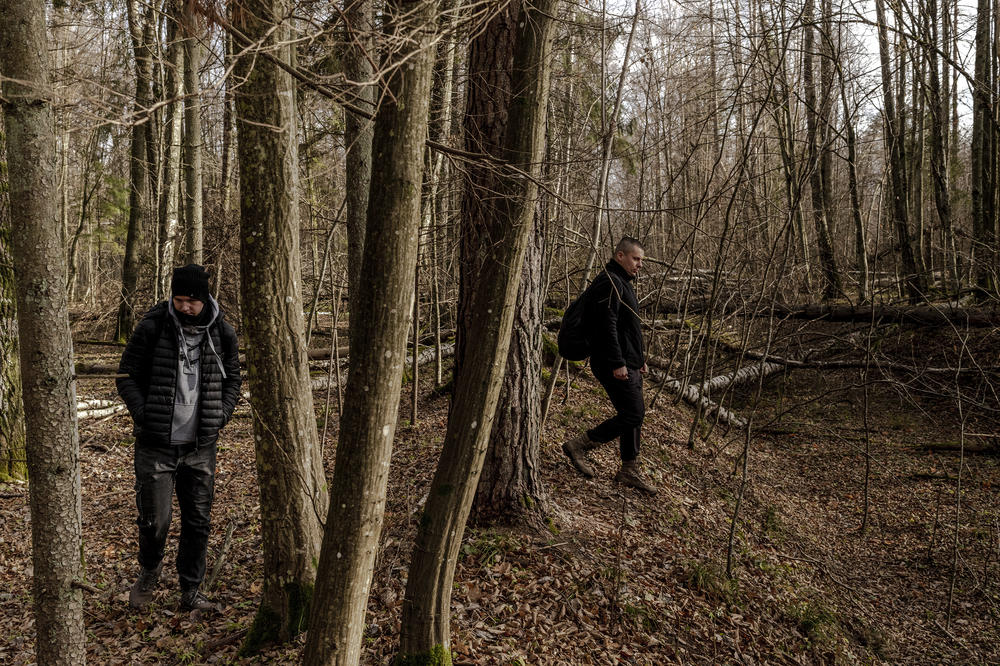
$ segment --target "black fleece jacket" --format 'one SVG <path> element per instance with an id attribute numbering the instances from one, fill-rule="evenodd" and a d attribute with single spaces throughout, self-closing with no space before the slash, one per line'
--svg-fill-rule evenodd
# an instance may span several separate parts
<path id="1" fill-rule="evenodd" d="M 632 369 L 639 369 L 645 365 L 644 346 L 638 309 L 637 297 L 632 284 L 633 278 L 613 259 L 594 280 L 590 287 L 585 319 L 590 334 L 591 359 L 593 364 L 612 370 L 624 366 Z"/>
<path id="2" fill-rule="evenodd" d="M 170 442 L 179 349 L 175 324 L 164 301 L 151 309 L 137 326 L 124 350 L 119 366 L 119 374 L 128 375 L 115 380 L 119 394 L 126 404 L 133 419 L 137 443 L 167 446 Z M 223 366 L 208 346 L 208 335 L 203 344 L 201 356 L 201 380 L 199 392 L 199 419 L 197 442 L 199 446 L 213 443 L 217 439 L 219 431 L 230 419 L 238 401 L 241 383 L 237 338 L 233 327 L 225 321 L 221 311 L 207 332 Z"/>

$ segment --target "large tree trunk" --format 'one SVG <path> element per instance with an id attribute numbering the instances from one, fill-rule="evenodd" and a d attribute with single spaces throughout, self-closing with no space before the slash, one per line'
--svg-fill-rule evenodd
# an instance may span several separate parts
<path id="1" fill-rule="evenodd" d="M 358 664 L 369 589 L 383 520 L 389 466 L 406 354 L 406 340 L 412 312 L 413 278 L 417 258 L 424 152 L 434 51 L 432 47 L 437 10 L 436 0 L 405 0 L 388 4 L 387 39 L 401 45 L 386 65 L 391 68 L 387 94 L 377 115 L 373 148 L 373 166 L 364 247 L 378 248 L 379 271 L 360 283 L 360 292 L 351 301 L 351 358 L 330 497 L 331 514 L 326 526 L 320 558 L 315 600 L 304 658 L 306 664 Z"/>
<path id="2" fill-rule="evenodd" d="M 11 254 L 11 224 L 9 198 L 5 188 L 0 187 L 0 481 L 27 480 L 24 413 L 17 339 L 16 299 L 13 264 Z M 0 114 L 0 173 L 7 173 L 4 124 Z"/>
<path id="3" fill-rule="evenodd" d="M 942 250 L 946 277 L 945 284 L 955 294 L 959 288 L 959 278 L 957 266 L 957 256 L 952 227 L 952 219 L 946 156 L 947 112 L 947 92 L 943 94 L 938 69 L 938 50 L 937 13 L 936 0 L 928 0 L 927 14 L 924 19 L 927 33 L 924 38 L 930 40 L 930 46 L 927 50 L 929 63 L 928 68 L 928 86 L 930 113 L 931 173 L 934 189 L 935 202 L 942 235 Z"/>
<path id="4" fill-rule="evenodd" d="M 148 241 L 149 172 L 148 168 L 150 157 L 147 153 L 148 143 L 147 136 L 150 126 L 149 110 L 151 106 L 151 62 L 148 46 L 152 38 L 152 5 L 140 16 L 140 6 L 137 0 L 127 0 L 128 19 L 135 62 L 135 98 L 133 106 L 130 163 L 129 214 L 122 274 L 121 300 L 118 315 L 116 338 L 123 341 L 131 333 L 137 317 L 139 276 L 141 260 Z"/>
<path id="5" fill-rule="evenodd" d="M 185 3 L 182 25 L 184 53 L 184 142 L 185 206 L 186 256 L 189 263 L 203 264 L 202 137 L 200 111 L 200 85 L 199 74 L 202 57 L 202 49 L 199 39 L 199 21 L 194 11 L 195 3 Z"/>
<path id="6" fill-rule="evenodd" d="M 535 5 L 509 4 L 490 22 L 470 46 L 466 128 L 467 150 L 495 154 L 532 175 L 524 180 L 480 165 L 470 166 L 463 208 L 462 250 L 463 254 L 454 400 L 440 459 L 418 528 L 403 606 L 400 648 L 402 658 L 448 657 L 450 604 L 454 568 L 485 455 L 507 356 L 519 279 L 532 226 L 537 186 L 532 178 L 538 174 L 543 150 L 550 52 L 551 17 L 556 13 L 557 0 L 542 0 Z"/>
<path id="7" fill-rule="evenodd" d="M 265 642 L 286 641 L 306 627 L 327 502 L 321 491 L 324 479 L 309 380 L 302 310 L 297 191 L 298 175 L 295 86 L 289 74 L 273 61 L 250 54 L 240 57 L 236 67 L 237 76 L 246 78 L 236 94 L 241 214 L 240 219 L 242 308 L 260 495 L 263 550 L 264 588 L 257 616 L 243 648 L 249 653 Z M 288 5 L 281 0 L 257 0 L 248 2 L 236 17 L 236 24 L 251 40 L 258 40 L 281 61 L 290 62 L 289 29 L 285 24 L 274 25 L 287 15 Z"/>
<path id="8" fill-rule="evenodd" d="M 85 663 L 85 639 L 81 590 L 73 584 L 81 578 L 81 492 L 72 345 L 67 308 L 66 259 L 59 220 L 55 147 L 48 75 L 45 6 L 41 1 L 0 0 L 0 59 L 5 77 L 2 89 L 9 162 L 10 203 L 13 211 L 12 248 L 17 285 L 17 308 L 30 486 L 34 614 L 37 664 L 76 665 Z"/>
<path id="9" fill-rule="evenodd" d="M 539 472 L 539 442 L 542 419 L 541 365 L 544 276 L 544 226 L 540 216 L 536 216 L 522 271 L 508 358 L 494 423 L 473 506 L 473 519 L 478 523 L 523 521 L 530 524 L 540 524 L 547 511 L 547 503 Z"/>
<path id="10" fill-rule="evenodd" d="M 160 191 L 159 216 L 160 231 L 159 235 L 157 288 L 159 297 L 169 296 L 169 286 L 174 260 L 176 239 L 179 227 L 179 186 L 181 167 L 181 142 L 183 111 L 181 97 L 184 69 L 184 48 L 177 38 L 181 9 L 177 0 L 169 4 L 172 18 L 168 20 L 167 39 L 167 60 L 165 64 L 166 94 L 169 101 L 165 109 L 166 125 L 164 133 L 164 150 L 162 186 Z"/>
<path id="11" fill-rule="evenodd" d="M 976 287 L 986 294 L 995 295 L 997 290 L 997 266 L 995 261 L 997 224 L 994 207 L 994 195 L 992 166 L 994 162 L 993 146 L 994 129 L 992 124 L 991 85 L 992 62 L 991 55 L 991 0 L 979 0 L 976 24 L 975 80 L 973 87 L 973 121 L 971 155 L 971 191 L 973 240 L 975 267 L 974 281 Z"/>
<path id="12" fill-rule="evenodd" d="M 829 186 L 829 178 L 824 179 L 824 170 L 827 166 L 829 149 L 825 139 L 828 133 L 830 84 L 828 80 L 827 65 L 823 66 L 823 86 L 819 101 L 817 98 L 814 77 L 813 53 L 814 49 L 814 0 L 806 0 L 803 12 L 804 41 L 803 46 L 803 82 L 805 94 L 811 199 L 818 254 L 823 270 L 823 300 L 832 300 L 840 295 L 841 288 L 831 238 L 825 188 Z"/>
<path id="13" fill-rule="evenodd" d="M 907 206 L 907 192 L 902 123 L 896 112 L 896 106 L 893 92 L 888 35 L 884 4 L 884 0 L 876 0 L 876 11 L 877 15 L 884 109 L 883 113 L 890 185 L 889 194 L 891 201 L 890 213 L 892 217 L 896 243 L 901 254 L 901 261 L 907 293 L 911 302 L 916 302 L 923 298 L 925 291 L 923 276 L 918 273 L 916 261 L 913 251 L 908 223 Z"/>
<path id="14" fill-rule="evenodd" d="M 357 307 L 365 265 L 363 254 L 372 163 L 373 121 L 347 110 L 344 139 L 347 150 L 345 167 L 351 182 L 346 191 L 346 217 L 348 252 L 347 264 L 351 325 L 354 326 L 361 317 Z M 349 31 L 349 45 L 344 54 L 344 73 L 349 81 L 362 82 L 371 81 L 373 74 L 372 60 L 376 57 L 374 45 L 373 0 L 353 0 L 346 3 L 344 19 Z M 359 85 L 352 100 L 354 105 L 365 112 L 375 113 L 375 88 L 371 85 Z"/>

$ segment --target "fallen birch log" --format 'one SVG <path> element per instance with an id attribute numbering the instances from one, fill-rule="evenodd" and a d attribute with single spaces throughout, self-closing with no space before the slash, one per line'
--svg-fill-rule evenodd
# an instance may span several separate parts
<path id="1" fill-rule="evenodd" d="M 436 347 L 430 347 L 421 351 L 417 356 L 417 365 L 423 365 L 436 359 Z M 311 383 L 312 390 L 325 390 L 328 384 L 328 376 L 312 378 Z M 442 358 L 448 358 L 454 355 L 455 349 L 454 343 L 450 343 L 441 347 Z M 404 362 L 404 367 L 408 367 L 412 364 L 413 358 L 412 354 L 408 354 Z M 340 359 L 340 367 L 347 367 L 349 360 L 345 357 Z M 331 361 L 327 361 L 322 364 L 329 366 Z"/>
<path id="2" fill-rule="evenodd" d="M 126 411 L 126 406 L 122 403 L 116 403 L 112 401 L 107 401 L 113 403 L 108 406 L 103 407 L 78 410 L 77 415 L 78 420 L 108 416 L 121 412 Z"/>
<path id="3" fill-rule="evenodd" d="M 714 377 L 700 385 L 700 391 L 710 394 L 725 390 L 731 386 L 746 383 L 761 378 L 765 379 L 770 376 L 783 372 L 786 366 L 770 361 L 760 361 L 744 366 L 733 372 Z"/>
<path id="4" fill-rule="evenodd" d="M 746 421 L 733 412 L 716 403 L 707 397 L 700 391 L 698 386 L 689 383 L 685 387 L 681 381 L 666 374 L 651 370 L 654 381 L 662 384 L 665 389 L 675 394 L 679 394 L 682 400 L 691 406 L 701 410 L 706 417 L 714 417 L 717 422 L 739 428 L 746 428 Z"/>
<path id="5" fill-rule="evenodd" d="M 647 364 L 653 368 L 651 373 L 653 380 L 672 393 L 679 395 L 684 402 L 697 409 L 707 416 L 713 417 L 720 423 L 739 428 L 745 428 L 747 424 L 745 420 L 732 411 L 723 407 L 706 396 L 702 386 L 683 382 L 667 374 L 665 370 L 668 365 L 667 361 L 654 357 L 647 357 Z M 712 383 L 712 379 L 705 383 Z M 659 372 L 660 368 L 665 372 Z"/>
<path id="6" fill-rule="evenodd" d="M 82 399 L 77 402 L 77 412 L 92 409 L 105 408 L 116 404 L 120 404 L 120 401 L 112 399 Z"/>

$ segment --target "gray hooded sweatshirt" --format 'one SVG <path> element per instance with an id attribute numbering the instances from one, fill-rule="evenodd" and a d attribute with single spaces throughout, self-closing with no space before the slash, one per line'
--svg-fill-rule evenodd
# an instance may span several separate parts
<path id="1" fill-rule="evenodd" d="M 168 300 L 168 310 L 174 322 L 177 333 L 178 355 L 174 405 L 170 440 L 172 445 L 181 445 L 195 442 L 197 438 L 202 349 L 206 341 L 209 352 L 214 356 L 224 377 L 226 376 L 221 359 L 212 342 L 208 329 L 219 315 L 219 306 L 215 299 L 209 295 L 209 302 L 204 305 L 210 308 L 211 315 L 207 323 L 203 325 L 183 324 L 173 306 L 172 300 Z"/>

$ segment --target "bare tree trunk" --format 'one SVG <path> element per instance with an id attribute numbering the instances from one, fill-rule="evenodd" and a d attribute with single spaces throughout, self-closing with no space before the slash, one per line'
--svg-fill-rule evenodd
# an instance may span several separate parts
<path id="1" fill-rule="evenodd" d="M 870 296 L 868 291 L 869 271 L 867 248 L 867 236 L 865 224 L 861 210 L 861 198 L 858 181 L 857 170 L 857 142 L 853 119 L 848 106 L 846 88 L 842 69 L 839 68 L 841 76 L 840 94 L 843 107 L 847 149 L 848 182 L 850 197 L 852 218 L 855 235 L 855 261 L 858 274 L 857 287 L 858 303 L 863 304 L 868 302 Z"/>
<path id="2" fill-rule="evenodd" d="M 164 133 L 164 151 L 162 184 L 159 205 L 159 257 L 158 293 L 163 296 L 168 295 L 171 272 L 174 263 L 175 243 L 179 225 L 179 204 L 181 157 L 181 140 L 183 113 L 181 94 L 183 90 L 184 58 L 184 47 L 177 39 L 181 10 L 178 0 L 171 4 L 171 17 L 168 21 L 167 40 L 167 60 L 165 64 L 166 92 L 168 99 L 165 114 L 167 121 Z"/>
<path id="3" fill-rule="evenodd" d="M 823 300 L 832 300 L 840 295 L 840 282 L 832 246 L 827 209 L 827 199 L 824 187 L 829 185 L 829 180 L 824 181 L 823 172 L 829 151 L 825 138 L 828 132 L 830 87 L 827 72 L 828 64 L 823 66 L 823 88 L 821 92 L 821 100 L 817 100 L 814 78 L 813 52 L 815 48 L 814 29 L 814 0 L 806 0 L 803 15 L 804 40 L 803 47 L 803 83 L 805 90 L 805 100 L 807 124 L 810 183 L 812 210 L 818 253 L 823 272 Z M 823 48 L 824 54 L 829 49 Z"/>
<path id="4" fill-rule="evenodd" d="M 331 513 L 326 525 L 317 578 L 316 593 L 304 657 L 304 664 L 358 664 L 369 590 L 384 513 L 389 464 L 396 425 L 413 295 L 413 279 L 417 258 L 425 143 L 434 55 L 433 43 L 438 6 L 436 0 L 392 0 L 387 5 L 386 41 L 393 45 L 387 94 L 377 114 L 373 147 L 372 175 L 364 247 L 378 248 L 381 270 L 361 282 L 359 293 L 351 295 L 351 359 L 330 498 Z"/>
<path id="5" fill-rule="evenodd" d="M 476 523 L 502 522 L 510 524 L 520 521 L 541 523 L 541 519 L 547 511 L 545 492 L 540 477 L 539 443 L 542 419 L 541 371 L 542 329 L 544 294 L 543 266 L 545 233 L 541 216 L 536 215 L 526 251 L 514 318 L 512 337 L 495 419 L 472 510 Z"/>
<path id="6" fill-rule="evenodd" d="M 931 162 L 931 173 L 934 189 L 935 202 L 942 234 L 943 245 L 942 249 L 945 267 L 946 285 L 956 293 L 960 285 L 956 260 L 957 256 L 952 225 L 952 218 L 947 166 L 946 147 L 948 120 L 947 83 L 943 93 L 939 77 L 938 62 L 937 8 L 935 0 L 928 0 L 926 24 L 928 34 L 924 37 L 930 40 L 928 74 L 928 87 L 930 112 L 932 120 L 930 124 Z"/>
<path id="7" fill-rule="evenodd" d="M 906 289 L 911 302 L 918 302 L 923 296 L 925 291 L 923 276 L 918 273 L 912 246 L 907 213 L 907 192 L 903 143 L 903 130 L 896 112 L 896 107 L 893 93 L 888 34 L 885 15 L 884 0 L 876 0 L 884 109 L 885 129 L 890 185 L 891 211 L 897 244 L 900 251 Z"/>
<path id="8" fill-rule="evenodd" d="M 263 553 L 264 586 L 260 608 L 244 645 L 244 653 L 254 652 L 262 643 L 287 641 L 305 628 L 315 580 L 315 561 L 319 550 L 327 505 L 321 489 L 325 483 L 310 386 L 302 311 L 298 202 L 298 174 L 295 87 L 290 75 L 274 61 L 249 54 L 240 57 L 235 71 L 245 79 L 236 94 L 241 213 L 240 219 L 242 308 L 260 495 Z M 237 16 L 237 24 L 251 40 L 259 40 L 281 62 L 291 62 L 290 30 L 283 21 L 289 6 L 281 0 L 249 1 Z"/>
<path id="9" fill-rule="evenodd" d="M 372 163 L 373 121 L 347 110 L 344 139 L 347 148 L 346 170 L 351 182 L 346 191 L 346 218 L 348 249 L 347 267 L 350 310 L 352 328 L 361 316 L 357 308 L 365 263 L 363 253 Z M 373 79 L 376 54 L 374 43 L 374 0 L 351 0 L 346 3 L 344 14 L 350 44 L 344 54 L 344 73 L 348 80 L 356 84 L 353 104 L 366 112 L 375 113 L 375 86 L 365 84 Z M 351 360 L 355 356 L 352 349 Z"/>
<path id="10" fill-rule="evenodd" d="M 45 6 L 42 2 L 0 0 L 0 58 L 5 74 L 2 90 L 9 169 L 10 203 L 13 214 L 12 242 L 13 267 L 17 280 L 17 309 L 30 487 L 35 645 L 37 664 L 84 665 L 86 658 L 81 589 L 74 585 L 82 576 L 81 547 L 81 488 L 72 343 L 67 306 L 66 258 L 59 221 L 55 147 L 48 75 Z"/>
<path id="11" fill-rule="evenodd" d="M 99 139 L 99 132 L 95 130 L 88 145 L 87 158 L 83 170 L 79 219 L 76 229 L 67 243 L 68 272 L 67 289 L 68 297 L 72 302 L 77 280 L 77 251 L 79 239 L 85 228 L 88 220 L 89 206 L 102 184 L 100 176 L 94 178 L 93 184 L 91 184 L 91 176 L 94 169 L 92 164 L 100 159 L 101 150 Z"/>
<path id="12" fill-rule="evenodd" d="M 232 118 L 234 90 L 235 83 L 230 77 L 225 84 L 226 88 L 223 102 L 222 129 L 221 186 L 220 200 L 222 220 L 224 227 L 228 227 L 229 215 L 231 208 L 232 189 L 231 182 L 233 161 L 232 156 L 234 144 L 234 128 Z M 225 45 L 224 64 L 227 70 L 231 67 L 233 60 L 233 39 L 231 34 L 225 33 L 224 38 Z"/>
<path id="13" fill-rule="evenodd" d="M 467 149 L 499 156 L 530 174 L 530 180 L 471 165 L 463 208 L 462 250 L 463 254 L 454 400 L 439 462 L 417 531 L 402 612 L 400 655 L 403 659 L 448 658 L 450 639 L 450 603 L 455 564 L 485 455 L 507 357 L 516 297 L 527 241 L 532 231 L 539 163 L 544 153 L 545 115 L 547 108 L 551 26 L 558 0 L 542 0 L 534 5 L 510 4 L 494 17 L 470 46 L 466 126 Z"/>
<path id="14" fill-rule="evenodd" d="M 150 79 L 151 75 L 151 63 L 147 46 L 152 38 L 152 6 L 148 7 L 143 15 L 139 16 L 140 6 L 137 0 L 127 0 L 128 17 L 135 62 L 135 97 L 133 109 L 130 161 L 130 184 L 128 230 L 122 272 L 121 301 L 118 314 L 116 338 L 123 341 L 132 332 L 136 318 L 140 266 L 143 249 L 148 242 L 149 184 L 147 142 L 150 120 L 148 113 L 151 103 Z"/>
<path id="15" fill-rule="evenodd" d="M 13 264 L 11 253 L 11 224 L 9 198 L 6 188 L 0 187 L 0 482 L 12 480 L 27 480 L 27 466 L 25 446 L 25 428 L 17 334 L 16 297 Z M 0 114 L 0 173 L 7 173 L 4 124 L 2 114 Z"/>
<path id="16" fill-rule="evenodd" d="M 184 143 L 185 205 L 186 256 L 189 263 L 203 264 L 203 254 L 202 135 L 200 109 L 200 85 L 199 74 L 202 57 L 202 49 L 199 39 L 199 21 L 193 3 L 185 3 L 181 27 L 184 38 Z"/>
<path id="17" fill-rule="evenodd" d="M 995 259 L 996 227 L 992 186 L 993 136 L 991 98 L 991 0 L 979 0 L 976 24 L 976 34 L 975 79 L 973 87 L 973 120 L 971 158 L 971 187 L 972 219 L 975 269 L 974 280 L 976 287 L 986 294 L 995 294 L 997 290 L 997 269 Z"/>
<path id="18" fill-rule="evenodd" d="M 450 224 L 451 214 L 448 204 L 448 183 L 451 171 L 443 153 L 427 154 L 434 166 L 430 175 L 430 208 L 431 212 L 430 247 L 432 276 L 433 322 L 435 334 L 435 386 L 443 384 L 443 364 L 441 330 L 442 289 L 441 285 L 442 261 L 439 238 L 442 229 L 446 233 Z M 443 17 L 449 17 L 438 45 L 433 84 L 431 118 L 429 125 L 429 135 L 431 139 L 440 143 L 447 143 L 452 133 L 453 97 L 457 43 L 455 33 L 460 13 L 456 10 L 459 0 L 445 0 L 441 10 Z"/>

